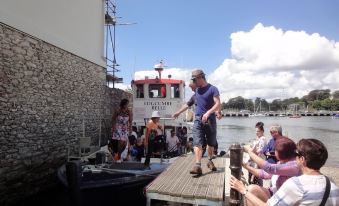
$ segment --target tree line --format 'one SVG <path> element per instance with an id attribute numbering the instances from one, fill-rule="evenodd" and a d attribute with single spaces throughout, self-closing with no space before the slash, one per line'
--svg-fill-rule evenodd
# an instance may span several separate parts
<path id="1" fill-rule="evenodd" d="M 318 90 L 312 90 L 306 95 L 301 98 L 297 97 L 290 98 L 284 99 L 274 99 L 271 103 L 262 98 L 258 97 L 253 101 L 252 99 L 247 99 L 240 96 L 229 99 L 228 102 L 222 102 L 222 110 L 237 110 L 239 111 L 244 110 L 248 110 L 252 112 L 267 111 L 290 111 L 295 109 L 296 107 L 298 111 L 308 112 L 306 111 L 313 112 L 318 110 L 339 111 L 339 90 L 335 90 L 332 94 L 330 89 L 322 89 Z"/>

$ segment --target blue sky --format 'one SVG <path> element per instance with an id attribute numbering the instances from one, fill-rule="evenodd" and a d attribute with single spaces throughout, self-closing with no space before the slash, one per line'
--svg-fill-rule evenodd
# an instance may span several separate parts
<path id="1" fill-rule="evenodd" d="M 305 83 L 312 74 L 307 73 L 315 66 L 322 69 L 326 66 L 326 58 L 319 62 L 314 63 L 310 59 L 317 59 L 322 52 L 315 52 L 314 56 L 301 55 L 304 45 L 315 45 L 307 49 L 320 50 L 326 44 L 325 49 L 331 57 L 331 67 L 326 69 L 337 74 L 339 66 L 338 48 L 339 30 L 338 22 L 339 16 L 339 1 L 331 0 L 300 1 L 292 0 L 277 1 L 271 0 L 234 1 L 218 0 L 205 1 L 197 0 L 117 0 L 117 16 L 121 16 L 120 23 L 134 22 L 138 24 L 126 26 L 116 26 L 116 57 L 122 71 L 116 74 L 124 79 L 124 84 L 120 88 L 125 88 L 134 77 L 134 73 L 152 69 L 154 64 L 163 59 L 169 69 L 174 68 L 185 77 L 177 76 L 187 80 L 192 69 L 201 68 L 207 73 L 209 81 L 220 87 L 222 99 L 226 100 L 238 94 L 250 98 L 261 95 L 265 98 L 270 99 L 278 98 L 284 90 L 285 97 L 302 95 L 314 87 L 328 88 L 332 90 L 339 89 L 339 85 L 334 82 L 330 82 L 329 77 L 323 76 L 327 80 L 322 84 Z M 288 79 L 279 86 L 272 87 L 269 81 L 253 92 L 253 88 L 232 88 L 226 89 L 227 85 L 220 80 L 221 76 L 228 74 L 228 85 L 242 78 L 238 85 L 246 84 L 251 85 L 248 79 L 261 72 L 270 73 L 273 77 L 280 76 Z M 294 54 L 305 61 L 299 62 L 289 62 L 288 51 L 301 51 Z M 276 62 L 262 63 L 271 49 Z M 276 41 L 284 42 L 288 45 L 299 45 L 295 48 L 291 46 L 284 48 L 284 44 L 275 44 Z M 273 44 L 267 45 L 264 38 L 271 39 L 275 39 Z M 243 62 L 252 63 L 250 67 L 257 69 L 244 68 Z M 298 38 L 309 40 L 299 44 Z M 326 39 L 326 43 L 322 43 L 322 39 Z M 244 77 L 245 72 L 250 76 Z M 256 56 L 261 57 L 253 61 Z M 296 86 L 294 90 L 288 88 Z M 261 48 L 270 49 L 265 51 Z M 257 44 L 252 42 L 262 42 Z"/>

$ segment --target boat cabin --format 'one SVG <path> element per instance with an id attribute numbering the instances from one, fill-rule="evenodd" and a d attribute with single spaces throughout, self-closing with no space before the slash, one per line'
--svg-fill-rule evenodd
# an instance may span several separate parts
<path id="1" fill-rule="evenodd" d="M 153 111 L 159 111 L 161 116 L 160 120 L 161 124 L 165 126 L 165 135 L 169 130 L 174 129 L 177 131 L 177 128 L 185 126 L 186 118 L 184 114 L 180 115 L 177 119 L 172 118 L 172 115 L 181 108 L 184 103 L 185 105 L 185 84 L 184 80 L 172 79 L 170 74 L 167 78 L 161 78 L 161 72 L 163 69 L 163 64 L 155 65 L 155 70 L 159 72 L 159 76 L 155 78 L 150 78 L 146 77 L 143 79 L 138 80 L 134 80 L 131 82 L 131 86 L 133 93 L 133 126 L 137 127 L 139 131 L 144 128 L 146 124 L 150 119 L 151 115 Z"/>

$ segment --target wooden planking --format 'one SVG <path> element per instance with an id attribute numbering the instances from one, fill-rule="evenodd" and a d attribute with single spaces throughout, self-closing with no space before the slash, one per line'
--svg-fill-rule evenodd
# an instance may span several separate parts
<path id="1" fill-rule="evenodd" d="M 230 194 L 230 189 L 231 189 L 229 184 L 231 173 L 231 171 L 229 167 L 230 165 L 230 160 L 228 157 L 226 160 L 225 172 L 226 170 L 225 175 L 225 196 L 228 196 L 229 198 Z"/>
<path id="2" fill-rule="evenodd" d="M 193 177 L 193 175 L 189 174 L 189 173 L 189 169 L 190 171 L 195 165 L 195 160 L 192 161 L 191 164 L 187 165 L 186 172 L 190 175 L 188 176 L 188 180 L 186 185 L 183 185 L 183 188 L 181 193 L 177 195 L 184 197 L 185 198 L 192 198 L 196 197 L 194 195 L 197 190 L 197 187 L 202 183 L 200 183 L 203 179 L 205 177 L 206 171 L 204 167 L 203 166 L 205 162 L 204 163 L 204 159 L 202 159 L 202 167 L 203 175 L 199 177 Z"/>
<path id="3" fill-rule="evenodd" d="M 168 194 L 168 190 L 169 190 L 172 184 L 179 176 L 178 176 L 185 166 L 187 164 L 191 161 L 193 161 L 189 158 L 182 157 L 174 162 L 178 164 L 176 164 L 172 166 L 171 164 L 168 170 L 169 170 L 169 175 L 166 176 L 163 181 L 161 187 L 158 188 L 157 192 L 163 194 Z"/>
<path id="4" fill-rule="evenodd" d="M 217 158 L 213 160 L 214 163 L 218 170 L 215 172 L 210 171 L 206 166 L 207 162 L 207 158 L 202 158 L 202 165 L 203 175 L 197 178 L 193 177 L 189 172 L 195 164 L 195 160 L 194 155 L 188 155 L 185 157 L 181 157 L 176 160 L 170 165 L 168 169 L 156 178 L 146 189 L 147 193 L 155 193 L 163 195 L 168 195 L 174 197 L 190 198 L 203 199 L 215 201 L 222 201 L 224 195 L 225 165 L 226 161 L 225 158 Z"/>
<path id="5" fill-rule="evenodd" d="M 202 167 L 204 176 L 203 178 L 199 178 L 200 180 L 198 184 L 197 186 L 196 184 L 196 189 L 194 193 L 194 197 L 196 198 L 205 199 L 208 189 L 211 184 L 210 180 L 212 176 L 216 176 L 214 175 L 215 173 L 209 171 L 211 170 L 206 167 Z M 206 165 L 207 161 L 204 161 L 203 159 L 202 164 Z"/>
<path id="6" fill-rule="evenodd" d="M 203 176 L 202 176 L 198 178 L 192 178 L 194 179 L 198 179 L 198 181 L 196 182 L 192 182 L 192 184 L 190 188 L 194 188 L 195 189 L 191 190 L 195 192 L 191 194 L 185 194 L 186 196 L 191 197 L 203 199 L 213 200 L 218 199 L 222 200 L 223 198 L 222 194 L 217 198 L 216 199 L 215 194 L 208 194 L 208 192 L 211 188 L 216 187 L 216 186 L 213 181 L 219 177 L 217 176 L 222 176 L 224 175 L 222 169 L 223 171 L 224 166 L 219 166 L 223 164 L 222 163 L 223 158 L 218 158 L 213 160 L 214 163 L 217 168 L 217 171 L 215 172 L 210 171 L 210 169 L 208 169 L 206 165 L 207 163 L 207 159 L 206 158 L 202 159 L 202 164 Z M 221 187 L 223 190 L 223 182 L 221 182 Z"/>
<path id="7" fill-rule="evenodd" d="M 175 181 L 177 176 L 177 173 L 180 172 L 180 168 L 182 168 L 183 167 L 185 162 L 188 161 L 188 160 L 183 157 L 180 157 L 180 162 L 177 161 L 173 162 L 177 164 L 173 165 L 173 167 L 169 167 L 168 169 L 169 173 L 167 174 L 169 174 L 163 182 L 161 186 L 162 187 L 159 187 L 157 191 L 158 193 L 161 192 L 163 194 L 167 194 L 167 190 L 168 191 L 170 186 L 172 185 L 173 181 Z"/>
<path id="8" fill-rule="evenodd" d="M 218 206 L 228 206 L 228 202 L 220 201 L 216 201 L 204 199 L 195 199 L 179 197 L 176 196 L 164 195 L 157 193 L 147 193 L 147 199 L 149 204 L 146 206 L 150 206 L 150 203 L 152 199 L 167 201 L 167 202 L 171 202 L 184 203 L 192 205 L 199 205 Z M 174 205 L 171 203 L 167 203 L 167 205 Z M 178 204 L 173 204 L 176 205 Z"/>
<path id="9" fill-rule="evenodd" d="M 168 168 L 163 172 L 155 179 L 146 187 L 146 190 L 150 192 L 157 192 L 158 190 L 163 184 L 167 177 L 171 175 L 171 171 L 170 168 Z M 180 161 L 176 161 L 172 163 L 172 165 L 181 163 L 184 163 Z"/>
<path id="10" fill-rule="evenodd" d="M 222 200 L 222 199 L 224 195 L 225 171 L 225 166 L 226 162 L 225 158 L 219 158 L 219 160 L 216 165 L 216 166 L 218 169 L 217 173 L 212 173 L 211 176 L 211 185 L 208 190 L 206 196 L 207 196 L 212 200 Z"/>
<path id="11" fill-rule="evenodd" d="M 176 172 L 186 164 L 186 162 L 191 161 L 187 158 L 183 157 L 179 157 L 178 159 L 173 162 L 169 168 L 168 168 L 162 173 L 154 180 L 148 185 L 146 190 L 149 192 L 157 192 L 161 190 L 161 188 L 165 187 L 168 182 L 168 180 L 170 180 L 174 178 L 176 174 Z"/>
<path id="12" fill-rule="evenodd" d="M 178 176 L 177 181 L 173 183 L 171 187 L 167 192 L 168 192 L 167 194 L 174 196 L 180 196 L 185 187 L 189 182 L 192 175 L 190 174 L 189 173 L 187 170 L 184 169 L 180 171 L 180 175 L 179 173 Z M 187 164 L 191 165 L 192 168 L 194 163 L 194 158 L 186 158 L 191 160 Z M 185 168 L 187 168 L 186 166 Z"/>

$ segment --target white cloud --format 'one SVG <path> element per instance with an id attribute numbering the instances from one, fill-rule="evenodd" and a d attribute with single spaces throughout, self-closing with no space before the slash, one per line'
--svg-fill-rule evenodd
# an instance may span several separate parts
<path id="1" fill-rule="evenodd" d="M 231 34 L 231 45 L 232 58 L 223 60 L 225 61 L 208 77 L 209 82 L 213 82 L 220 90 L 222 100 L 226 101 L 230 98 L 238 96 L 249 98 L 261 97 L 270 100 L 277 98 L 298 97 L 305 95 L 310 91 L 314 89 L 323 89 L 328 88 L 333 91 L 339 88 L 339 82 L 337 78 L 339 75 L 339 42 L 334 42 L 327 39 L 316 33 L 312 34 L 308 34 L 303 31 L 283 31 L 272 26 L 266 27 L 259 23 L 251 30 L 247 32 L 242 31 Z"/>
<path id="2" fill-rule="evenodd" d="M 230 98 L 240 96 L 253 99 L 256 97 L 264 98 L 270 101 L 277 98 L 302 97 L 312 90 L 317 89 L 324 89 L 339 90 L 339 42 L 331 41 L 317 33 L 309 34 L 304 31 L 284 31 L 273 26 L 266 27 L 259 22 L 251 31 L 240 31 L 231 34 L 231 57 L 226 59 L 207 77 L 209 82 L 217 86 L 220 92 L 222 101 L 226 101 Z M 181 68 L 169 68 L 164 70 L 162 77 L 165 78 L 171 73 L 172 78 L 185 80 L 187 86 L 189 83 L 191 72 L 194 68 L 187 69 Z M 153 71 L 140 71 L 135 73 L 135 79 L 143 79 L 146 75 L 150 78 L 158 76 L 157 72 Z M 192 94 L 188 86 L 186 92 L 186 99 Z"/>
<path id="3" fill-rule="evenodd" d="M 126 84 L 120 83 L 115 83 L 114 87 L 122 90 L 126 90 L 131 89 L 131 86 Z M 114 86 L 111 84 L 108 86 L 112 88 Z"/>

